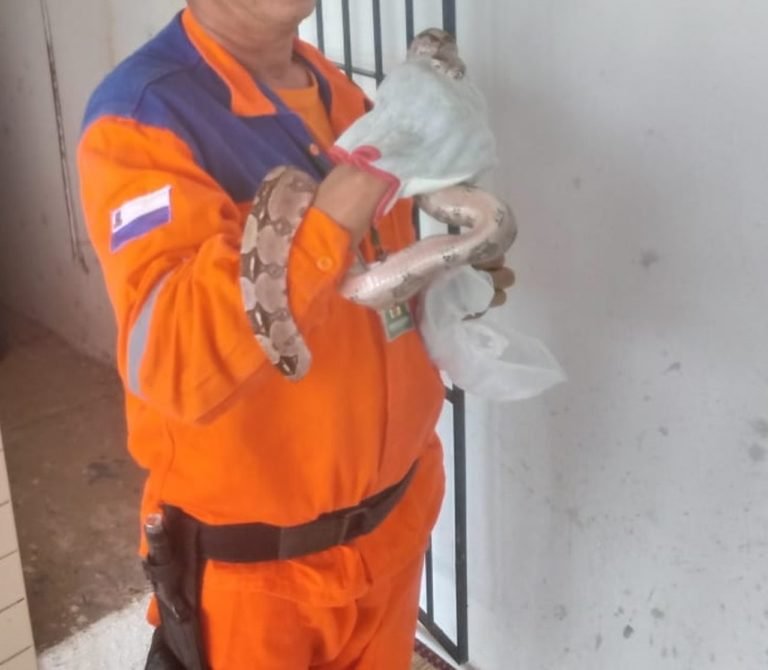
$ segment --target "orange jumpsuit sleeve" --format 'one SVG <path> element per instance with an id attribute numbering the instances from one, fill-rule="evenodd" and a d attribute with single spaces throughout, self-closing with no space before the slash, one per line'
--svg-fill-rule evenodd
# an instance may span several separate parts
<path id="1" fill-rule="evenodd" d="M 245 216 L 243 210 L 197 163 L 189 146 L 171 131 L 145 126 L 128 119 L 106 116 L 85 130 L 78 153 L 82 203 L 91 239 L 99 258 L 118 325 L 118 369 L 128 392 L 165 414 L 187 422 L 199 421 L 233 395 L 245 380 L 257 374 L 279 374 L 269 363 L 253 335 L 244 310 L 239 286 L 240 244 Z M 291 309 L 304 334 L 324 321 L 328 302 L 351 262 L 349 234 L 319 210 L 310 207 L 296 235 L 288 266 L 288 286 Z"/>

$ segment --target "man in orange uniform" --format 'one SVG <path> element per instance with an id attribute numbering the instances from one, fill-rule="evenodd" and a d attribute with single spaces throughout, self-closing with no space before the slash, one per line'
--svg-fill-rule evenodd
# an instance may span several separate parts
<path id="1" fill-rule="evenodd" d="M 194 524 L 201 583 L 198 609 L 206 664 L 214 670 L 401 669 L 409 667 L 417 615 L 422 558 L 443 494 L 442 451 L 434 430 L 443 400 L 443 386 L 415 328 L 388 335 L 379 314 L 341 299 L 336 290 L 359 248 L 368 261 L 413 242 L 409 203 L 401 200 L 379 224 L 376 246 L 367 233 L 392 184 L 373 171 L 331 163 L 326 154 L 338 136 L 370 108 L 362 93 L 315 49 L 295 39 L 297 25 L 314 10 L 314 0 L 192 0 L 169 26 L 112 72 L 95 92 L 88 107 L 78 156 L 84 210 L 118 322 L 117 364 L 125 386 L 129 450 L 148 475 L 142 507 L 143 517 L 170 506 Z M 314 355 L 310 373 L 298 384 L 285 379 L 264 357 L 245 315 L 238 281 L 242 230 L 254 196 L 266 174 L 277 165 L 297 166 L 316 178 L 320 188 L 294 239 L 288 270 L 290 307 Z M 229 551 L 206 541 L 224 529 Z M 159 624 L 154 606 L 150 619 Z"/>

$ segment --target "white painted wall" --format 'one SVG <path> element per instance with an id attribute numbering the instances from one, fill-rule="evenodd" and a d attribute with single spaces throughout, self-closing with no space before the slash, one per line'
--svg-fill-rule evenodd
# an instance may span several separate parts
<path id="1" fill-rule="evenodd" d="M 478 667 L 550 670 L 680 668 L 752 669 L 765 666 L 768 513 L 766 448 L 768 444 L 768 313 L 766 309 L 768 226 L 768 137 L 764 131 L 768 102 L 764 81 L 766 4 L 758 1 L 585 0 L 577 3 L 505 1 L 462 4 L 461 40 L 489 93 L 504 161 L 494 183 L 518 211 L 522 233 L 512 258 L 521 278 L 505 317 L 548 342 L 570 373 L 571 383 L 542 399 L 502 409 L 471 405 L 470 526 L 473 660 Z"/>
<path id="2" fill-rule="evenodd" d="M 500 408 L 469 400 L 469 512 L 472 663 L 483 670 L 755 669 L 766 666 L 768 523 L 768 262 L 768 144 L 765 75 L 767 6 L 758 0 L 547 1 L 491 0 L 459 4 L 460 43 L 476 77 L 489 96 L 503 160 L 493 182 L 498 193 L 511 200 L 520 219 L 521 235 L 511 258 L 520 280 L 508 307 L 496 316 L 545 341 L 568 369 L 571 383 L 537 400 Z M 438 602 L 446 629 L 452 630 L 449 560 L 440 561 Z M 451 558 L 451 497 L 436 539 L 438 555 Z M 438 2 L 420 4 L 433 18 L 419 19 L 417 29 L 439 20 Z M 451 450 L 447 415 L 442 431 Z"/>
<path id="3" fill-rule="evenodd" d="M 99 80 L 116 64 L 164 24 L 183 3 L 179 0 L 144 0 L 128 3 L 111 0 L 71 0 L 65 3 L 48 1 L 54 48 L 62 100 L 62 114 L 69 159 L 68 170 L 75 196 L 79 253 L 85 263 L 75 260 L 71 245 L 43 23 L 39 0 L 6 0 L 0 4 L 0 79 L 4 92 L 0 99 L 0 139 L 3 149 L 0 159 L 0 205 L 4 214 L 0 232 L 0 301 L 46 324 L 83 351 L 102 358 L 114 357 L 114 328 L 112 314 L 102 282 L 100 270 L 85 233 L 79 205 L 75 156 L 80 126 L 87 99 Z"/>

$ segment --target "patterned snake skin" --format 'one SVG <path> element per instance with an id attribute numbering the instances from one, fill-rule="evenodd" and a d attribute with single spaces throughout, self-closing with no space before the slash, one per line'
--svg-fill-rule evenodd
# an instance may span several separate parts
<path id="1" fill-rule="evenodd" d="M 256 338 L 270 361 L 288 378 L 297 381 L 306 375 L 311 365 L 311 356 L 290 311 L 287 284 L 287 267 L 292 241 L 316 193 L 317 183 L 300 169 L 281 167 L 269 173 L 258 191 L 245 227 L 241 250 L 241 287 L 244 305 Z M 511 210 L 492 195 L 473 186 L 461 185 L 416 197 L 416 206 L 439 222 L 461 229 L 462 234 L 432 236 L 365 268 L 359 265 L 343 280 L 340 289 L 342 295 L 355 303 L 380 310 L 407 300 L 425 288 L 438 276 L 461 265 L 478 263 L 500 257 L 514 242 L 517 229 Z M 434 67 L 448 76 L 462 78 L 466 69 L 458 54 L 455 40 L 443 31 L 431 29 L 419 35 L 411 45 L 410 55 L 431 57 Z"/>

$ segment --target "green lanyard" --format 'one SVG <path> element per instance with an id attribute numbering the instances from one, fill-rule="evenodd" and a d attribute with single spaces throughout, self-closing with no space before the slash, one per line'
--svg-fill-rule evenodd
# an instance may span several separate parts
<path id="1" fill-rule="evenodd" d="M 387 257 L 387 254 L 383 247 L 378 231 L 373 226 L 370 230 L 370 235 L 371 243 L 373 247 L 376 261 L 381 262 Z M 357 258 L 362 267 L 367 270 L 370 267 L 363 254 L 362 246 L 358 246 L 356 253 Z"/>
<path id="2" fill-rule="evenodd" d="M 402 335 L 415 329 L 415 322 L 409 306 L 407 302 L 404 302 L 395 304 L 388 308 L 378 312 L 383 325 L 386 341 L 391 342 L 397 339 Z M 371 242 L 375 252 L 376 260 L 380 262 L 384 260 L 387 256 L 386 252 L 383 247 L 379 233 L 376 228 L 372 227 L 370 231 Z M 362 260 L 362 253 L 358 253 L 359 256 Z M 365 263 L 363 267 L 368 267 Z"/>
<path id="3" fill-rule="evenodd" d="M 371 241 L 375 252 L 376 260 L 379 261 L 383 261 L 387 255 L 383 248 L 378 230 L 374 227 L 371 227 L 370 231 Z"/>

